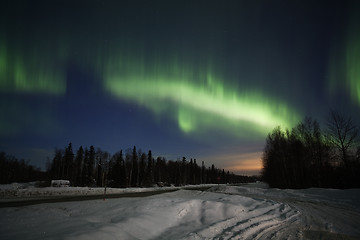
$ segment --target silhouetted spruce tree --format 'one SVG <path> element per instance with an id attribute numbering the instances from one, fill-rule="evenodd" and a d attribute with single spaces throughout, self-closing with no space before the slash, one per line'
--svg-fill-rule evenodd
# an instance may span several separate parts
<path id="1" fill-rule="evenodd" d="M 84 157 L 82 169 L 81 173 L 82 183 L 83 186 L 87 186 L 89 183 L 88 179 L 89 179 L 88 175 L 89 171 L 88 172 L 89 162 L 89 153 L 88 148 L 85 148 L 84 155 Z"/>
<path id="2" fill-rule="evenodd" d="M 161 164 L 162 160 L 160 156 L 156 158 L 154 169 L 154 182 L 157 183 L 162 182 L 162 162 Z"/>
<path id="3" fill-rule="evenodd" d="M 103 171 L 102 165 L 99 161 L 97 164 L 96 171 L 97 175 L 96 173 L 96 182 L 97 186 L 102 187 L 103 185 L 102 179 L 103 173 L 102 175 Z"/>
<path id="4" fill-rule="evenodd" d="M 111 186 L 116 187 L 121 187 L 122 185 L 121 173 L 122 157 L 122 152 L 117 152 L 119 153 L 115 153 L 112 157 L 113 164 L 110 171 L 110 179 L 114 182 L 112 182 Z"/>
<path id="5" fill-rule="evenodd" d="M 188 172 L 189 172 L 188 176 L 188 180 L 187 182 L 192 185 L 193 185 L 195 181 L 194 180 L 195 176 L 194 178 L 194 167 L 193 160 L 191 157 L 188 167 Z"/>
<path id="6" fill-rule="evenodd" d="M 226 176 L 225 171 L 226 170 L 222 169 L 221 178 L 221 180 L 220 180 L 222 184 L 225 184 L 226 182 Z"/>
<path id="7" fill-rule="evenodd" d="M 188 180 L 187 174 L 188 170 L 187 172 L 187 166 L 186 157 L 182 157 L 181 172 L 182 179 L 181 180 L 181 185 L 186 185 L 187 183 L 187 178 Z"/>
<path id="8" fill-rule="evenodd" d="M 99 148 L 96 153 L 96 165 L 97 163 L 96 171 L 96 182 L 97 186 L 104 187 L 106 187 L 105 186 L 107 182 L 107 178 L 109 166 L 109 160 L 110 154 L 105 151 L 103 151 Z"/>
<path id="9" fill-rule="evenodd" d="M 195 173 L 195 184 L 201 184 L 202 181 L 201 170 L 200 166 L 198 165 L 196 159 L 194 159 Z"/>
<path id="10" fill-rule="evenodd" d="M 50 175 L 52 179 L 60 179 L 63 177 L 61 176 L 62 170 L 62 161 L 63 157 L 62 155 L 62 151 L 58 149 L 55 149 L 55 153 L 50 167 Z"/>
<path id="11" fill-rule="evenodd" d="M 170 184 L 174 184 L 175 186 L 179 186 L 180 184 L 180 165 L 178 161 L 170 161 L 172 160 L 168 161 L 169 182 Z"/>
<path id="12" fill-rule="evenodd" d="M 95 150 L 94 146 L 91 145 L 89 151 L 88 167 L 87 165 L 88 172 L 87 177 L 88 177 L 87 182 L 88 186 L 91 186 L 95 184 L 94 172 L 95 158 L 96 153 Z"/>
<path id="13" fill-rule="evenodd" d="M 139 166 L 139 186 L 142 187 L 144 186 L 146 174 L 146 154 L 141 152 L 139 152 L 140 161 Z"/>
<path id="14" fill-rule="evenodd" d="M 118 153 L 114 153 L 116 154 L 112 155 L 109 161 L 109 165 L 108 182 L 108 186 L 111 187 L 115 187 L 115 181 L 114 172 L 116 168 L 116 158 Z M 118 171 L 119 173 L 119 169 L 118 167 Z M 117 187 L 119 187 L 118 185 Z"/>
<path id="15" fill-rule="evenodd" d="M 113 180 L 112 186 L 117 187 L 126 187 L 128 186 L 126 178 L 126 172 L 125 163 L 122 150 L 119 151 L 121 152 L 116 153 L 113 157 L 114 160 L 115 158 L 115 163 L 111 169 L 108 171 L 111 172 L 111 180 Z"/>
<path id="16" fill-rule="evenodd" d="M 161 181 L 168 185 L 170 184 L 169 175 L 170 174 L 169 167 L 167 163 L 167 161 L 163 156 L 161 159 L 161 164 L 160 166 L 162 174 L 161 175 Z"/>
<path id="17" fill-rule="evenodd" d="M 132 179 L 132 151 L 129 147 L 127 150 L 126 148 L 125 161 L 126 177 L 127 183 L 127 187 L 131 187 Z"/>
<path id="18" fill-rule="evenodd" d="M 232 183 L 231 175 L 229 171 L 227 171 L 225 182 L 226 183 Z"/>
<path id="19" fill-rule="evenodd" d="M 96 185 L 100 187 L 102 186 L 101 180 L 102 178 L 102 171 L 101 154 L 101 149 L 99 148 L 97 148 L 95 155 L 95 176 Z"/>
<path id="20" fill-rule="evenodd" d="M 108 178 L 110 167 L 110 161 L 111 157 L 110 153 L 109 153 L 105 151 L 104 151 L 102 156 L 103 158 L 103 177 L 102 182 L 103 180 L 103 186 L 105 186 L 106 187 L 108 183 Z"/>
<path id="21" fill-rule="evenodd" d="M 82 173 L 84 162 L 84 151 L 82 147 L 83 146 L 80 146 L 76 154 L 75 163 L 75 169 L 74 174 L 75 172 L 75 178 L 74 176 L 75 181 L 74 185 L 79 186 L 83 186 L 82 177 Z"/>
<path id="22" fill-rule="evenodd" d="M 121 152 L 121 156 L 120 154 L 121 158 L 120 157 L 121 161 L 121 172 L 120 170 L 121 178 L 121 182 L 123 187 L 126 187 L 127 185 L 126 170 L 125 162 L 123 158 L 122 149 Z"/>
<path id="23" fill-rule="evenodd" d="M 206 172 L 206 168 L 204 162 L 205 161 L 202 161 L 201 174 L 201 184 L 205 184 L 207 183 L 206 180 L 207 179 Z"/>
<path id="24" fill-rule="evenodd" d="M 70 142 L 68 146 L 65 150 L 65 156 L 64 154 L 65 162 L 65 179 L 70 180 L 72 185 L 73 182 L 72 175 L 72 173 L 74 165 L 74 154 L 72 148 L 72 143 Z"/>
<path id="25" fill-rule="evenodd" d="M 139 184 L 139 172 L 138 157 L 135 145 L 133 148 L 132 155 L 131 173 L 131 186 L 133 187 L 137 187 Z"/>
<path id="26" fill-rule="evenodd" d="M 152 186 L 150 185 L 154 184 L 153 163 L 153 159 L 151 150 L 149 150 L 148 153 L 148 158 L 147 169 L 146 176 L 147 174 L 146 181 L 146 185 L 148 186 Z"/>

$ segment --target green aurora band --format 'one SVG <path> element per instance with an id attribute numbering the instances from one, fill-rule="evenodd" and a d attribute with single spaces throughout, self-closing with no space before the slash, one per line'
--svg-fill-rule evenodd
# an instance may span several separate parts
<path id="1" fill-rule="evenodd" d="M 347 89 L 353 101 L 360 105 L 360 33 L 359 29 L 360 23 L 360 16 L 357 9 L 360 9 L 360 3 L 356 1 L 352 1 L 352 5 L 349 9 L 347 27 L 347 32 L 344 39 L 339 40 L 343 44 L 333 46 L 329 66 L 329 87 L 330 93 L 336 92 L 338 87 L 341 87 Z"/>
<path id="2" fill-rule="evenodd" d="M 48 54 L 43 54 L 49 52 L 44 49 L 34 46 L 28 51 L 15 50 L 7 46 L 6 42 L 0 39 L 0 91 L 11 92 L 38 93 L 56 95 L 62 95 L 66 93 L 66 70 L 58 61 L 54 61 L 52 57 Z"/>
<path id="3" fill-rule="evenodd" d="M 137 63 L 128 59 L 124 61 L 107 63 L 104 72 L 104 87 L 115 96 L 121 99 L 136 103 L 147 108 L 157 115 L 169 115 L 176 120 L 180 129 L 185 133 L 207 133 L 218 130 L 233 134 L 239 137 L 255 137 L 254 134 L 264 136 L 275 127 L 280 126 L 286 128 L 290 128 L 296 124 L 300 118 L 298 114 L 284 103 L 266 96 L 260 91 L 252 91 L 246 90 L 238 91 L 232 86 L 226 86 L 214 72 L 210 66 L 201 68 L 196 70 L 188 66 L 182 67 L 179 61 L 166 62 L 154 64 L 145 67 L 142 60 Z"/>
<path id="4" fill-rule="evenodd" d="M 360 18 L 358 12 L 352 12 L 351 17 L 349 28 L 348 40 L 346 50 L 346 65 L 347 79 L 349 90 L 350 88 L 351 95 L 356 102 L 356 99 L 359 105 L 360 103 L 360 33 L 359 28 Z M 359 3 L 357 9 L 359 9 Z"/>

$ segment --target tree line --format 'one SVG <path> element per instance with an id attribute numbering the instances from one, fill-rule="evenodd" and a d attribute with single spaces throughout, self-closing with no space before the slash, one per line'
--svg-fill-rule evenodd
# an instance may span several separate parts
<path id="1" fill-rule="evenodd" d="M 22 159 L 18 159 L 13 156 L 8 155 L 4 152 L 0 152 L 0 184 L 6 184 L 16 182 L 28 182 L 40 180 L 46 180 L 46 174 L 39 169 L 29 164 L 29 162 Z"/>
<path id="2" fill-rule="evenodd" d="M 122 150 L 112 155 L 100 149 L 96 149 L 92 146 L 88 149 L 80 146 L 74 155 L 71 142 L 64 150 L 55 150 L 54 158 L 48 162 L 47 171 L 50 179 L 65 179 L 70 180 L 72 186 L 97 186 L 102 187 L 106 186 L 117 187 L 148 187 L 156 184 L 161 186 L 170 185 L 177 185 L 219 183 L 234 183 L 254 181 L 255 177 L 239 176 L 224 170 L 219 169 L 214 166 L 206 167 L 203 161 L 200 166 L 195 159 L 188 160 L 184 157 L 175 161 L 171 160 L 167 160 L 161 156 L 154 158 L 151 149 L 146 153 L 134 147 L 127 149 L 124 153 Z"/>
<path id="3" fill-rule="evenodd" d="M 279 127 L 274 128 L 267 137 L 262 159 L 263 166 L 262 175 L 263 180 L 268 183 L 270 187 L 285 188 L 331 187 L 332 188 L 347 188 L 360 187 L 360 132 L 359 127 L 355 125 L 351 118 L 347 118 L 335 111 L 331 111 L 326 123 L 326 129 L 322 130 L 318 121 L 307 118 L 290 130 L 287 129 L 283 130 Z"/>

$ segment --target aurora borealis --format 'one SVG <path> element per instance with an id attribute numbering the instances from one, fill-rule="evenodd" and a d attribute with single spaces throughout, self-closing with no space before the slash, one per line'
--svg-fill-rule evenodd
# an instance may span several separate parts
<path id="1" fill-rule="evenodd" d="M 339 87 L 346 88 L 350 94 L 353 100 L 360 105 L 360 43 L 360 33 L 359 29 L 360 17 L 357 11 L 360 7 L 359 2 L 353 1 L 349 6 L 349 13 L 347 16 L 348 24 L 344 31 L 344 37 L 341 39 L 336 39 L 341 43 L 334 47 L 334 49 L 331 53 L 330 76 L 330 86 L 331 92 L 335 92 Z"/>
<path id="2" fill-rule="evenodd" d="M 129 74 L 110 74 L 105 76 L 105 88 L 119 98 L 133 101 L 150 109 L 155 114 L 166 115 L 173 114 L 177 121 L 180 129 L 185 133 L 190 133 L 194 131 L 218 127 L 222 130 L 229 130 L 229 133 L 234 132 L 240 136 L 245 133 L 235 127 L 245 125 L 247 129 L 250 127 L 252 132 L 258 132 L 265 134 L 276 126 L 281 125 L 285 127 L 290 127 L 299 120 L 295 112 L 290 110 L 285 104 L 268 99 L 259 93 L 249 91 L 245 92 L 237 91 L 225 87 L 223 81 L 216 79 L 211 72 L 209 72 L 195 74 L 187 69 L 168 73 L 164 70 L 160 69 L 158 74 L 153 74 L 145 71 L 143 72 L 140 68 L 138 72 L 132 69 Z"/>
<path id="3" fill-rule="evenodd" d="M 290 128 L 307 116 L 323 121 L 330 109 L 338 109 L 352 116 L 355 121 L 360 121 L 360 21 L 357 13 L 360 7 L 356 1 L 298 1 L 114 1 L 100 0 L 78 1 L 9 1 L 2 2 L 0 22 L 0 149 L 21 158 L 30 159 L 38 166 L 44 167 L 46 157 L 52 157 L 54 147 L 61 148 L 71 141 L 75 148 L 80 145 L 96 145 L 111 153 L 135 145 L 146 151 L 151 148 L 154 153 L 175 160 L 183 156 L 196 158 L 209 164 L 215 163 L 219 167 L 238 172 L 257 172 L 260 166 L 260 158 L 267 133 L 277 126 Z"/>

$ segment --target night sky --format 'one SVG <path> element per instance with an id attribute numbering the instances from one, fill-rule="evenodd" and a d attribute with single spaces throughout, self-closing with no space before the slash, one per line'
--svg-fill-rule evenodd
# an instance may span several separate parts
<path id="1" fill-rule="evenodd" d="M 4 0 L 0 5 L 0 150 L 19 158 L 30 159 L 30 163 L 44 169 L 47 157 L 52 158 L 55 148 L 64 148 L 71 141 L 75 152 L 80 145 L 89 147 L 93 145 L 113 154 L 118 150 L 136 146 L 146 152 L 151 148 L 154 156 L 160 155 L 172 161 L 184 156 L 238 173 L 247 174 L 259 173 L 266 136 L 274 127 L 291 128 L 308 115 L 323 124 L 331 108 L 353 117 L 355 124 L 360 122 L 360 1 L 223 1 L 115 1 L 97 0 L 75 1 L 22 1 Z"/>

